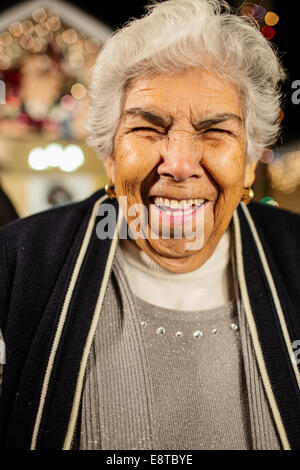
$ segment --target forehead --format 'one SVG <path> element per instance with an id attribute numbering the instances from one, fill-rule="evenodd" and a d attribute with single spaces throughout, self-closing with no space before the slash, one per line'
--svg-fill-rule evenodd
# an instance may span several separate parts
<path id="1" fill-rule="evenodd" d="M 199 115 L 207 112 L 211 113 L 220 112 L 229 112 L 239 114 L 242 118 L 242 105 L 240 95 L 235 85 L 226 79 L 214 72 L 201 69 L 191 69 L 189 71 L 175 75 L 161 74 L 150 77 L 142 77 L 134 80 L 127 91 L 124 109 L 127 109 L 132 106 L 152 106 L 157 107 L 162 111 L 173 115 L 184 114 L 189 114 Z"/>

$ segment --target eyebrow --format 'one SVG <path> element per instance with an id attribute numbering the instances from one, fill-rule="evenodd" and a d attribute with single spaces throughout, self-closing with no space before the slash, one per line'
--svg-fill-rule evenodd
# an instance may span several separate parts
<path id="1" fill-rule="evenodd" d="M 154 112 L 138 107 L 133 107 L 123 111 L 122 118 L 130 115 L 140 117 L 154 125 L 161 127 L 167 130 L 172 126 L 174 119 L 170 117 L 168 120 L 159 115 Z M 239 125 L 243 125 L 243 120 L 238 114 L 230 113 L 219 113 L 207 119 L 200 120 L 195 122 L 191 122 L 191 123 L 195 130 L 199 131 L 203 129 L 206 129 L 212 126 L 229 120 L 233 120 L 237 121 Z"/>
<path id="2" fill-rule="evenodd" d="M 242 119 L 239 115 L 232 113 L 221 113 L 215 115 L 210 118 L 202 120 L 200 120 L 192 124 L 195 130 L 200 131 L 198 130 L 206 129 L 212 126 L 229 120 L 233 120 L 237 121 L 239 125 L 243 125 L 243 121 Z"/>
<path id="3" fill-rule="evenodd" d="M 129 115 L 140 117 L 152 124 L 163 128 L 167 130 L 170 128 L 173 123 L 173 119 L 171 117 L 167 120 L 161 116 L 155 113 L 145 109 L 137 107 L 133 107 L 124 111 L 122 117 L 124 116 L 125 117 Z"/>

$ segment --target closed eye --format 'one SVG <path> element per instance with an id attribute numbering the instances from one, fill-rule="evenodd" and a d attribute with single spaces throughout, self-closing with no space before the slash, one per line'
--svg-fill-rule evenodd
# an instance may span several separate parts
<path id="1" fill-rule="evenodd" d="M 142 131 L 150 131 L 158 133 L 156 134 L 160 134 L 162 133 L 158 131 L 158 130 L 154 128 L 144 127 L 138 127 L 131 129 L 131 132 Z"/>
<path id="2" fill-rule="evenodd" d="M 221 133 L 227 133 L 228 135 L 232 135 L 234 134 L 230 131 L 226 129 L 214 128 L 210 128 L 206 130 L 202 133 L 216 132 Z"/>

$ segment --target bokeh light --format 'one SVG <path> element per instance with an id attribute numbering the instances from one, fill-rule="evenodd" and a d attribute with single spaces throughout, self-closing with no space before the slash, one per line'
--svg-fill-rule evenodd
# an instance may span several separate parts
<path id="1" fill-rule="evenodd" d="M 73 144 L 66 146 L 64 150 L 61 145 L 57 143 L 53 143 L 48 145 L 45 149 L 41 147 L 36 147 L 31 150 L 28 157 L 28 164 L 34 171 L 40 171 L 57 168 L 65 172 L 73 172 L 83 165 L 85 158 L 83 151 L 79 146 Z"/>
<path id="2" fill-rule="evenodd" d="M 71 44 L 75 43 L 77 39 L 77 35 L 76 31 L 72 28 L 68 28 L 70 29 L 65 30 L 62 35 L 64 42 L 70 45 Z"/>
<path id="3" fill-rule="evenodd" d="M 274 28 L 270 26 L 266 25 L 264 25 L 261 30 L 261 32 L 265 38 L 269 40 L 273 38 L 274 37 L 276 32 Z"/>
<path id="4" fill-rule="evenodd" d="M 285 115 L 282 109 L 280 109 L 280 113 L 277 121 L 280 122 L 283 120 Z"/>
<path id="5" fill-rule="evenodd" d="M 261 5 L 256 5 L 253 7 L 252 14 L 256 20 L 260 20 L 264 18 L 266 14 L 266 9 Z"/>
<path id="6" fill-rule="evenodd" d="M 46 22 L 47 27 L 52 31 L 57 31 L 59 30 L 61 26 L 61 22 L 58 16 L 53 16 L 49 18 L 48 18 Z"/>
<path id="7" fill-rule="evenodd" d="M 85 158 L 83 152 L 79 146 L 70 144 L 64 150 L 60 160 L 59 167 L 62 171 L 66 172 L 70 172 L 74 171 L 80 167 L 84 162 Z"/>
<path id="8" fill-rule="evenodd" d="M 91 38 L 93 39 L 89 39 L 85 40 L 85 47 L 88 53 L 91 54 L 95 54 L 99 51 L 100 47 L 99 41 L 97 39 Z"/>
<path id="9" fill-rule="evenodd" d="M 274 26 L 278 23 L 279 19 L 279 16 L 275 13 L 271 11 L 270 11 L 266 13 L 265 18 L 265 23 L 269 26 Z"/>
<path id="10" fill-rule="evenodd" d="M 44 170 L 48 167 L 48 163 L 46 157 L 44 149 L 41 147 L 36 147 L 30 151 L 28 158 L 28 163 L 31 168 L 36 171 L 40 171 Z"/>
<path id="11" fill-rule="evenodd" d="M 268 172 L 270 179 L 272 187 L 278 190 L 287 194 L 294 192 L 300 183 L 300 152 L 299 148 L 289 152 L 284 155 L 279 159 L 274 159 L 271 165 L 268 165 Z"/>
<path id="12" fill-rule="evenodd" d="M 11 34 L 9 32 L 5 32 L 0 34 L 0 44 L 4 46 L 7 46 L 11 44 L 13 40 Z"/>
<path id="13" fill-rule="evenodd" d="M 260 202 L 263 204 L 270 205 L 275 207 L 279 207 L 279 206 L 278 202 L 274 200 L 274 198 L 270 196 L 265 196 L 267 197 L 262 198 Z"/>
<path id="14" fill-rule="evenodd" d="M 35 10 L 34 10 L 32 14 L 32 18 L 37 22 L 42 22 L 46 20 L 47 16 L 47 15 L 44 9 L 43 8 L 39 8 Z"/>
<path id="15" fill-rule="evenodd" d="M 77 83 L 72 86 L 71 91 L 72 96 L 77 100 L 81 100 L 85 97 L 87 93 L 86 88 L 83 84 L 79 83 Z"/>
<path id="16" fill-rule="evenodd" d="M 48 145 L 45 149 L 45 157 L 47 162 L 47 166 L 53 168 L 58 167 L 63 155 L 63 149 L 61 145 L 56 143 L 53 143 Z"/>
<path id="17" fill-rule="evenodd" d="M 241 11 L 240 9 L 242 15 L 251 16 L 253 16 L 253 4 L 252 6 L 250 5 L 244 5 L 243 7 L 242 5 Z"/>
<path id="18" fill-rule="evenodd" d="M 262 163 L 267 164 L 271 163 L 274 159 L 274 152 L 271 150 L 266 150 L 263 154 L 260 160 Z"/>
<path id="19" fill-rule="evenodd" d="M 9 28 L 10 33 L 14 36 L 17 37 L 18 37 L 22 34 L 23 30 L 23 27 L 21 23 L 19 22 L 14 22 Z"/>
<path id="20" fill-rule="evenodd" d="M 69 94 L 65 95 L 61 98 L 61 107 L 66 111 L 72 111 L 74 110 L 76 106 L 76 102 L 74 98 Z"/>

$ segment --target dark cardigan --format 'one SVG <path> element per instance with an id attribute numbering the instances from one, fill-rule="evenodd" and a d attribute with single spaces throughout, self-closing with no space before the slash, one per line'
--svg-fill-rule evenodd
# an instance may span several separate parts
<path id="1" fill-rule="evenodd" d="M 0 260 L 0 326 L 6 346 L 6 363 L 4 367 L 1 401 L 1 441 L 7 449 L 60 449 L 64 447 L 65 438 L 70 424 L 75 392 L 79 390 L 78 385 L 79 370 L 91 325 L 100 288 L 105 290 L 106 285 L 102 285 L 106 266 L 112 243 L 110 239 L 100 240 L 93 229 L 70 301 L 58 343 L 53 346 L 69 284 L 94 205 L 105 193 L 102 189 L 85 201 L 56 208 L 12 223 L 0 230 L 1 255 Z M 263 248 L 270 269 L 281 311 L 276 303 L 267 271 L 244 208 L 240 204 L 236 212 L 240 227 L 241 253 L 245 284 L 242 296 L 248 296 L 250 304 L 249 314 L 257 328 L 258 346 L 261 350 L 267 373 L 266 378 L 274 398 L 274 406 L 279 412 L 277 419 L 281 424 L 288 443 L 287 447 L 300 449 L 300 400 L 298 366 L 293 365 L 290 352 L 292 343 L 300 338 L 300 216 L 287 211 L 251 202 L 248 209 Z M 49 358 L 55 348 L 55 354 L 48 382 L 45 377 Z M 110 204 L 118 208 L 116 200 L 105 200 Z M 36 437 L 34 445 L 32 436 L 35 432 Z M 43 390 L 44 402 L 40 399 Z"/>

